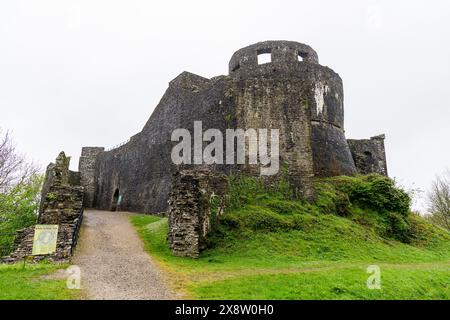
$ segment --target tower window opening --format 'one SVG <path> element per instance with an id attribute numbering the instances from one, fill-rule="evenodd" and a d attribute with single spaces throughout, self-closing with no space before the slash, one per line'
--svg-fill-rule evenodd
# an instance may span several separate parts
<path id="1" fill-rule="evenodd" d="M 269 63 L 272 61 L 271 53 L 271 49 L 265 49 L 263 50 L 258 50 L 257 55 L 258 61 L 258 65 Z"/>
<path id="2" fill-rule="evenodd" d="M 299 52 L 297 56 L 298 60 L 298 61 L 303 62 L 306 55 L 305 53 Z"/>

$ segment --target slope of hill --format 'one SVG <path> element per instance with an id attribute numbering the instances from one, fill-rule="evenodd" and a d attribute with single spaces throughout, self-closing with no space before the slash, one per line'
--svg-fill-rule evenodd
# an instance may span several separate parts
<path id="1" fill-rule="evenodd" d="M 145 244 L 148 251 L 170 275 L 170 281 L 175 289 L 184 293 L 186 297 L 205 299 L 426 299 L 450 299 L 450 233 L 429 224 L 420 217 L 409 212 L 409 197 L 389 179 L 375 175 L 368 176 L 328 178 L 316 181 L 317 197 L 313 204 L 298 201 L 293 197 L 287 184 L 280 182 L 269 186 L 256 179 L 236 179 L 231 182 L 229 205 L 225 214 L 214 221 L 214 229 L 209 238 L 209 248 L 202 253 L 199 259 L 172 257 L 166 241 L 167 220 L 152 216 L 136 215 L 131 218 Z M 367 282 L 370 274 L 367 268 L 374 265 L 380 269 L 381 289 L 368 289 Z"/>

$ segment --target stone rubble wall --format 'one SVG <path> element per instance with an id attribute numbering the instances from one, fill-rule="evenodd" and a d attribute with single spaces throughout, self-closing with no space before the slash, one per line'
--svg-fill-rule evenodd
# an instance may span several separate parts
<path id="1" fill-rule="evenodd" d="M 78 186 L 51 186 L 43 202 L 43 211 L 38 220 L 38 224 L 72 224 L 78 220 L 83 210 L 83 200 L 84 192 L 82 187 Z"/>
<path id="2" fill-rule="evenodd" d="M 45 259 L 52 261 L 67 262 L 72 255 L 77 243 L 79 232 L 83 217 L 83 210 L 84 188 L 80 186 L 69 184 L 77 181 L 73 174 L 69 169 L 70 158 L 61 152 L 55 163 L 48 166 L 42 192 L 42 197 L 37 224 L 50 225 L 58 225 L 57 247 L 55 253 L 47 255 L 40 255 L 32 256 L 35 226 L 32 226 L 18 231 L 14 244 L 13 253 L 0 261 L 10 263 L 19 261 L 28 258 L 34 261 L 39 261 Z"/>
<path id="3" fill-rule="evenodd" d="M 98 154 L 104 151 L 104 147 L 83 147 L 82 150 L 81 156 L 79 159 L 79 165 L 80 185 L 84 187 L 85 191 L 84 203 L 84 207 L 90 208 L 94 206 L 96 188 L 95 171 L 95 164 Z"/>
<path id="4" fill-rule="evenodd" d="M 384 142 L 385 136 L 384 134 L 376 136 L 367 139 L 363 139 L 359 140 L 347 139 L 358 173 L 361 174 L 377 173 L 381 175 L 388 176 Z"/>
<path id="5" fill-rule="evenodd" d="M 77 239 L 77 231 L 78 223 L 66 224 L 59 225 L 57 240 L 57 248 L 55 254 L 45 255 L 40 255 L 32 256 L 32 252 L 35 227 L 33 226 L 20 230 L 14 241 L 14 252 L 9 256 L 3 259 L 2 262 L 7 263 L 13 263 L 30 257 L 31 260 L 36 261 L 46 260 L 56 262 L 67 262 L 72 255 Z"/>
<path id="6" fill-rule="evenodd" d="M 224 175 L 218 174 L 214 174 L 206 170 L 185 170 L 177 173 L 174 177 L 173 186 L 169 201 L 169 211 L 168 215 L 169 223 L 169 229 L 168 238 L 171 249 L 174 255 L 197 258 L 202 250 L 206 248 L 206 237 L 211 228 L 212 219 L 223 212 L 228 183 Z M 212 205 L 212 202 L 218 203 L 217 207 Z M 212 197 L 219 197 L 213 201 Z"/>

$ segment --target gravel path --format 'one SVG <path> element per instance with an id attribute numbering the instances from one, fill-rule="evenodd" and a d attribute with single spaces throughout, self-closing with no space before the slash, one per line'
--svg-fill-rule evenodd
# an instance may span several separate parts
<path id="1" fill-rule="evenodd" d="M 81 268 L 81 284 L 86 293 L 88 299 L 172 299 L 174 295 L 163 282 L 162 273 L 148 254 L 144 251 L 143 244 L 129 220 L 129 213 L 89 210 L 85 210 L 79 242 L 74 256 L 73 263 Z"/>

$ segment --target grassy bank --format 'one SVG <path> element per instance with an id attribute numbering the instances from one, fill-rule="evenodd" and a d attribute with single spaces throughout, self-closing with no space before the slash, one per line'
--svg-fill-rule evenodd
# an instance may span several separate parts
<path id="1" fill-rule="evenodd" d="M 0 300 L 57 300 L 74 299 L 78 297 L 79 292 L 76 290 L 69 290 L 66 286 L 66 279 L 54 279 L 51 275 L 55 273 L 58 269 L 68 267 L 63 265 L 57 265 L 48 263 L 28 264 L 19 263 L 11 265 L 0 265 Z"/>
<path id="2" fill-rule="evenodd" d="M 260 185 L 256 180 L 239 181 L 232 186 L 229 208 L 215 227 L 209 239 L 209 248 L 202 253 L 199 259 L 180 258 L 172 256 L 166 240 L 167 230 L 167 219 L 151 216 L 137 215 L 131 217 L 150 254 L 170 273 L 173 286 L 184 293 L 186 297 L 205 299 L 384 299 L 450 299 L 450 235 L 443 230 L 433 226 L 408 211 L 409 199 L 389 181 L 378 177 L 362 177 L 356 178 L 340 177 L 316 182 L 318 193 L 315 203 L 306 203 L 293 199 L 286 188 L 281 185 L 270 187 Z M 365 270 L 370 265 L 379 265 L 381 272 L 381 290 L 369 290 L 365 282 L 370 275 Z"/>

